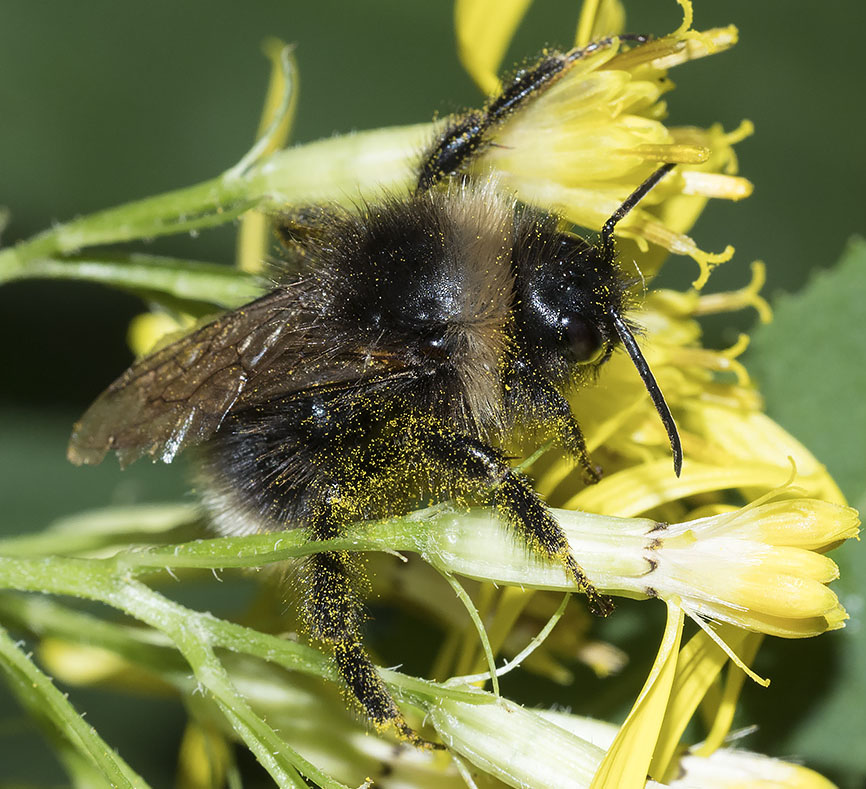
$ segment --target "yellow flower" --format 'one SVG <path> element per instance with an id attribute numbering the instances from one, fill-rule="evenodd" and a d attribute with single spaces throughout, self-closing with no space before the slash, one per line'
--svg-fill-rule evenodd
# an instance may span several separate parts
<path id="1" fill-rule="evenodd" d="M 783 786 L 792 789 L 833 789 L 831 783 L 813 771 L 801 766 L 748 751 L 731 748 L 721 748 L 708 758 L 689 751 L 675 759 L 673 773 L 677 777 L 663 785 L 678 789 L 706 787 L 716 789 L 739 789 L 746 786 Z M 590 718 L 554 711 L 538 711 L 541 717 L 605 750 L 611 748 L 619 728 L 609 723 Z"/>
<path id="2" fill-rule="evenodd" d="M 859 521 L 854 510 L 814 499 L 797 499 L 770 503 L 674 525 L 657 524 L 645 537 L 652 538 L 642 554 L 653 569 L 637 582 L 647 584 L 641 589 L 631 582 L 628 590 L 669 599 L 679 598 L 681 606 L 692 616 L 727 622 L 749 630 L 785 637 L 810 636 L 841 627 L 847 617 L 835 594 L 825 585 L 838 577 L 838 567 L 820 552 L 857 534 Z"/>
<path id="3" fill-rule="evenodd" d="M 698 315 L 752 305 L 762 317 L 769 320 L 769 308 L 756 292 L 762 280 L 763 267 L 757 264 L 753 283 L 739 291 L 704 295 L 666 291 L 651 291 L 635 320 L 645 327 L 644 352 L 677 421 L 683 441 L 685 460 L 680 479 L 671 475 L 668 438 L 627 356 L 615 355 L 601 370 L 598 386 L 576 392 L 573 405 L 581 420 L 589 449 L 607 472 L 600 484 L 584 489 L 577 471 L 554 453 L 533 467 L 537 488 L 550 502 L 569 509 L 577 508 L 610 515 L 637 515 L 663 506 L 661 517 L 667 520 L 683 520 L 694 515 L 681 503 L 684 498 L 737 488 L 747 501 L 782 484 L 790 473 L 792 458 L 798 473 L 797 484 L 807 495 L 842 504 L 845 499 L 821 463 L 801 444 L 762 412 L 762 402 L 745 368 L 737 359 L 749 342 L 744 335 L 731 349 L 716 351 L 700 347 Z"/>
<path id="4" fill-rule="evenodd" d="M 684 789 L 703 786 L 715 789 L 741 789 L 745 787 L 785 787 L 789 789 L 835 789 L 835 785 L 819 774 L 805 767 L 751 752 L 728 749 L 720 749 L 708 757 L 688 754 L 679 760 L 680 776 L 668 784 L 672 789 Z"/>
<path id="5" fill-rule="evenodd" d="M 590 785 L 606 753 L 614 744 L 619 727 L 599 720 L 546 710 L 530 710 L 503 699 L 493 700 L 488 698 L 475 703 L 447 700 L 432 708 L 430 719 L 450 747 L 478 768 L 495 776 L 508 785 L 531 787 L 535 789 L 584 789 Z M 832 789 L 832 784 L 817 773 L 804 767 L 746 751 L 724 748 L 707 757 L 687 752 L 673 761 L 674 780 L 661 782 L 642 778 L 640 785 L 650 789 L 667 786 L 679 789 L 732 789 L 749 786 L 783 786 L 798 789 Z M 446 776 L 440 776 L 438 786 L 452 786 Z"/>
<path id="6" fill-rule="evenodd" d="M 846 614 L 827 584 L 837 576 L 837 566 L 822 553 L 838 541 L 856 535 L 858 521 L 825 469 L 802 445 L 762 413 L 761 400 L 739 358 L 749 343 L 744 335 L 728 350 L 716 351 L 700 347 L 699 315 L 753 306 L 765 322 L 771 311 L 759 294 L 764 267 L 755 263 L 752 283 L 738 292 L 718 294 L 650 292 L 633 320 L 644 328 L 643 350 L 680 427 L 686 459 L 680 479 L 671 474 L 668 438 L 628 358 L 616 354 L 601 371 L 598 386 L 580 389 L 572 404 L 594 458 L 607 473 L 600 484 L 585 488 L 576 470 L 556 452 L 549 452 L 531 467 L 537 488 L 548 501 L 572 511 L 555 511 L 589 579 L 611 594 L 664 597 L 669 607 L 669 624 L 651 678 L 593 781 L 593 787 L 616 787 L 686 769 L 672 760 L 685 726 L 709 685 L 678 686 L 679 662 L 691 665 L 696 675 L 716 676 L 727 654 L 755 679 L 735 650 L 753 655 L 761 638 L 735 628 L 796 638 L 843 626 Z M 663 94 L 670 89 L 667 70 L 688 60 L 721 51 L 737 42 L 734 27 L 696 33 L 691 27 L 691 3 L 681 0 L 685 19 L 680 29 L 659 40 L 637 45 L 614 38 L 582 56 L 556 84 L 503 123 L 473 169 L 478 178 L 492 175 L 522 200 L 556 210 L 573 223 L 596 230 L 632 190 L 664 160 L 680 164 L 618 228 L 621 258 L 626 266 L 634 254 L 641 277 L 652 277 L 669 251 L 692 256 L 702 266 L 695 288 L 703 288 L 713 265 L 731 256 L 706 254 L 686 235 L 710 197 L 738 200 L 751 193 L 751 183 L 738 176 L 733 146 L 753 131 L 749 121 L 734 130 L 665 127 Z M 483 515 L 473 513 L 460 523 L 452 522 L 428 546 L 428 557 L 446 571 L 529 588 L 568 589 L 562 570 L 546 566 L 496 534 Z M 528 3 L 507 1 L 504 19 L 489 25 L 486 0 L 458 0 L 457 17 L 461 59 L 485 91 L 495 91 L 503 51 Z M 722 785 L 781 776 L 804 785 L 823 786 L 821 776 L 761 757 L 727 760 L 721 754 L 713 759 Z M 622 6 L 615 0 L 585 1 L 577 35 L 577 47 L 623 30 Z M 794 463 L 798 488 L 811 498 L 767 502 L 760 495 L 780 487 Z M 703 647 L 679 649 L 683 610 L 702 623 Z M 731 720 L 719 715 L 709 751 L 722 740 Z M 739 509 L 729 506 L 731 491 L 754 504 Z M 691 785 L 702 785 L 698 763 Z M 648 513 L 653 519 L 622 518 Z"/>
<path id="7" fill-rule="evenodd" d="M 750 181 L 736 176 L 736 159 L 730 146 L 751 132 L 749 123 L 730 135 L 719 128 L 667 128 L 662 121 L 667 109 L 661 97 L 672 88 L 666 70 L 686 61 L 723 51 L 737 42 L 737 31 L 732 26 L 698 33 L 690 29 L 690 6 L 684 3 L 687 19 L 678 31 L 660 39 L 632 46 L 614 36 L 580 54 L 580 47 L 572 52 L 576 59 L 553 86 L 522 107 L 495 132 L 492 143 L 473 165 L 472 171 L 485 178 L 492 174 L 523 200 L 556 211 L 577 225 L 598 230 L 625 198 L 663 161 L 683 165 L 659 186 L 617 227 L 617 235 L 636 240 L 644 252 L 648 241 L 674 253 L 690 255 L 702 266 L 698 286 L 706 282 L 711 266 L 730 258 L 732 247 L 719 254 L 705 253 L 685 234 L 709 197 L 739 200 L 752 193 Z M 509 13 L 489 27 L 480 23 L 487 5 L 480 2 L 460 2 L 457 7 L 458 36 L 464 61 L 469 64 L 477 81 L 488 91 L 498 84 L 491 71 L 499 62 L 504 45 L 496 35 L 510 37 L 526 3 L 506 3 Z M 613 3 L 606 3 L 607 25 L 622 24 L 622 14 L 612 11 Z M 622 28 L 598 30 L 597 18 L 592 24 L 596 35 L 620 33 Z"/>
<path id="8" fill-rule="evenodd" d="M 794 499 L 761 504 L 681 523 L 666 524 L 645 518 L 623 518 L 570 510 L 553 510 L 591 583 L 605 593 L 638 598 L 657 597 L 676 602 L 692 617 L 727 622 L 749 630 L 785 637 L 810 636 L 841 627 L 848 616 L 827 584 L 838 576 L 837 566 L 821 552 L 857 534 L 859 522 L 854 509 L 814 499 Z M 539 589 L 572 590 L 576 588 L 562 568 L 528 553 L 505 533 L 497 518 L 487 510 L 474 510 L 470 513 L 439 517 L 427 532 L 423 551 L 427 559 L 446 572 L 496 583 Z"/>

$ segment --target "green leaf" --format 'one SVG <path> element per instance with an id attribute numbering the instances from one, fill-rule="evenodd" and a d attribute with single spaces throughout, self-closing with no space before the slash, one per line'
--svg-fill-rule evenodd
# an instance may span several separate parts
<path id="1" fill-rule="evenodd" d="M 818 273 L 802 293 L 780 297 L 774 305 L 775 321 L 756 330 L 747 361 L 766 399 L 767 412 L 806 445 L 826 466 L 852 504 L 866 505 L 866 338 L 861 324 L 866 299 L 866 240 L 853 238 L 835 268 Z M 845 785 L 859 785 L 866 772 L 866 718 L 863 714 L 863 700 L 866 696 L 866 556 L 863 544 L 851 541 L 833 554 L 842 574 L 835 587 L 851 618 L 844 630 L 801 645 L 781 645 L 795 648 L 798 658 L 776 656 L 777 664 L 771 671 L 775 686 L 762 701 L 767 708 L 778 704 L 776 728 L 786 734 L 772 746 L 774 750 L 795 753 Z M 784 698 L 774 699 L 773 692 L 809 698 L 793 727 L 787 717 Z M 767 652 L 772 660 L 776 644 L 769 643 Z"/>
<path id="2" fill-rule="evenodd" d="M 756 329 L 747 361 L 765 397 L 768 413 L 807 446 L 828 469 L 849 500 L 856 504 L 866 492 L 866 413 L 866 334 L 862 328 L 864 305 L 866 301 L 866 241 L 856 237 L 849 244 L 837 266 L 833 270 L 819 272 L 801 294 L 781 296 L 774 305 L 774 322 Z"/>

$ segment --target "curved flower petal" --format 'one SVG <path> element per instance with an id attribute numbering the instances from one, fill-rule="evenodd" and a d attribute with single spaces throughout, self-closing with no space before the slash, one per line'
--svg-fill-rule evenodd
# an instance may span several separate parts
<path id="1" fill-rule="evenodd" d="M 582 5 L 575 38 L 575 46 L 584 46 L 591 41 L 612 35 L 617 35 L 623 32 L 625 28 L 625 8 L 620 0 L 585 0 Z"/>
<path id="2" fill-rule="evenodd" d="M 497 74 L 502 62 L 506 49 L 532 0 L 458 0 L 455 4 L 455 24 L 458 52 L 462 65 L 485 94 L 493 93 L 499 89 L 500 83 Z"/>
<path id="3" fill-rule="evenodd" d="M 674 602 L 669 602 L 667 621 L 661 645 L 649 675 L 639 696 L 610 746 L 591 784 L 589 789 L 617 789 L 621 787 L 636 787 L 644 785 L 668 705 L 672 686 L 677 672 L 678 657 L 684 619 L 682 609 Z"/>

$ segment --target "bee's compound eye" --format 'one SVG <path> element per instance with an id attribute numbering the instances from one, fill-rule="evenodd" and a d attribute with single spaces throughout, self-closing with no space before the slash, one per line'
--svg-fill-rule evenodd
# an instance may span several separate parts
<path id="1" fill-rule="evenodd" d="M 572 358 L 575 362 L 585 364 L 591 363 L 599 359 L 604 352 L 605 344 L 603 337 L 593 324 L 578 316 L 562 317 L 561 324 L 564 336 L 568 344 Z"/>

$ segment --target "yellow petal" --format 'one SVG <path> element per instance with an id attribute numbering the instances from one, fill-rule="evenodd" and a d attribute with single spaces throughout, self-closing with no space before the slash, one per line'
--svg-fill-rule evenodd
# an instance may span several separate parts
<path id="1" fill-rule="evenodd" d="M 753 612 L 772 617 L 787 617 L 793 619 L 821 617 L 837 608 L 839 604 L 836 594 L 828 587 L 813 578 L 784 573 L 772 572 L 770 568 L 759 567 L 753 570 L 741 572 L 736 579 L 727 598 Z M 825 558 L 814 554 L 810 554 L 817 559 Z M 708 589 L 711 593 L 714 585 L 709 585 Z"/>
<path id="2" fill-rule="evenodd" d="M 458 0 L 455 4 L 455 23 L 457 38 L 458 54 L 465 69 L 485 94 L 493 94 L 499 90 L 500 84 L 497 74 L 508 46 L 529 5 L 532 0 Z"/>
<path id="3" fill-rule="evenodd" d="M 662 782 L 667 776 L 681 737 L 695 710 L 728 660 L 728 656 L 702 629 L 680 650 L 669 702 L 649 770 L 650 776 Z M 751 634 L 738 628 L 725 625 L 723 638 L 729 647 L 736 652 Z"/>
<path id="4" fill-rule="evenodd" d="M 673 602 L 669 602 L 667 622 L 661 645 L 653 666 L 641 693 L 607 753 L 590 785 L 590 789 L 635 789 L 644 787 L 650 763 L 663 721 L 676 671 L 678 653 L 684 618 L 682 609 Z"/>
<path id="5" fill-rule="evenodd" d="M 689 412 L 689 429 L 701 433 L 732 456 L 749 461 L 758 461 L 776 465 L 780 470 L 790 456 L 793 460 L 798 471 L 797 485 L 811 496 L 844 505 L 845 498 L 822 464 L 801 443 L 764 413 L 744 411 L 714 404 L 707 399 L 682 403 Z"/>
<path id="6" fill-rule="evenodd" d="M 579 509 L 597 513 L 627 517 L 637 515 L 665 503 L 701 493 L 747 487 L 773 489 L 785 481 L 780 467 L 759 463 L 742 462 L 729 467 L 686 460 L 680 478 L 674 475 L 668 457 L 619 471 L 576 494 L 564 505 L 564 509 Z"/>
<path id="7" fill-rule="evenodd" d="M 815 499 L 794 499 L 767 503 L 761 506 L 759 518 L 751 520 L 747 517 L 738 520 L 729 533 L 749 537 L 772 545 L 811 550 L 826 550 L 842 540 L 857 536 L 859 529 L 859 517 L 856 509 Z"/>
<path id="8" fill-rule="evenodd" d="M 575 38 L 575 46 L 582 47 L 593 41 L 613 35 L 617 35 L 623 32 L 625 27 L 625 10 L 620 0 L 584 0 L 582 5 Z"/>
<path id="9" fill-rule="evenodd" d="M 181 789 L 203 789 L 224 785 L 227 772 L 233 763 L 234 757 L 232 749 L 222 732 L 211 725 L 204 725 L 192 718 L 184 731 L 178 755 L 178 769 L 177 786 Z"/>
<path id="10" fill-rule="evenodd" d="M 709 756 L 723 745 L 732 726 L 737 702 L 747 675 L 732 663 L 729 667 L 724 689 L 718 702 L 707 737 L 702 745 L 694 750 L 694 753 L 705 757 Z M 748 633 L 743 641 L 739 646 L 737 651 L 741 658 L 747 665 L 752 662 L 763 640 L 763 634 L 755 633 Z M 731 643 L 730 635 L 726 639 Z M 720 629 L 730 626 L 722 625 Z M 707 637 L 703 630 L 703 635 Z"/>

